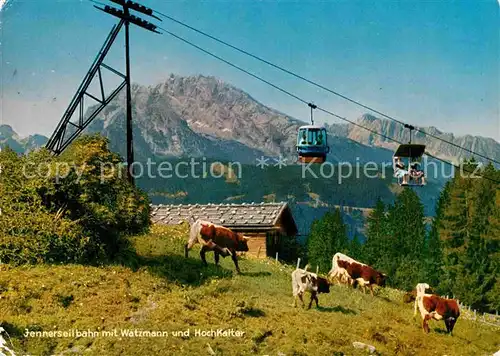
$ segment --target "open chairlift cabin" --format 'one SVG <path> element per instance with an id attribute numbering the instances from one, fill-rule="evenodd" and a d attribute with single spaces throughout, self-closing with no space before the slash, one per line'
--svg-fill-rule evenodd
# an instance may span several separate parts
<path id="1" fill-rule="evenodd" d="M 419 167 L 421 158 L 425 152 L 426 145 L 420 144 L 411 144 L 411 134 L 414 127 L 410 125 L 406 125 L 404 126 L 410 130 L 410 139 L 408 144 L 402 144 L 398 147 L 393 156 L 393 163 L 394 177 L 397 178 L 399 186 L 422 186 L 426 185 L 424 173 Z"/>
<path id="2" fill-rule="evenodd" d="M 326 161 L 326 156 L 329 151 L 329 147 L 327 143 L 327 133 L 325 128 L 314 124 L 313 117 L 313 109 L 317 108 L 316 104 L 309 103 L 308 105 L 311 109 L 311 125 L 301 126 L 298 131 L 297 140 L 297 145 L 298 161 L 302 163 L 322 163 Z"/>

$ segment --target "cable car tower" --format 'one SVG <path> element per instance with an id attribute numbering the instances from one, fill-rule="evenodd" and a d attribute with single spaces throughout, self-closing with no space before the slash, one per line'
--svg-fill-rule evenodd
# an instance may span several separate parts
<path id="1" fill-rule="evenodd" d="M 103 45 L 60 121 L 56 129 L 45 146 L 57 156 L 66 149 L 76 138 L 118 94 L 126 86 L 126 132 L 127 154 L 127 179 L 134 184 L 133 169 L 134 157 L 133 148 L 131 94 L 129 28 L 131 23 L 152 32 L 161 34 L 156 30 L 157 26 L 130 13 L 135 11 L 149 16 L 161 21 L 161 19 L 153 15 L 153 10 L 130 0 L 109 0 L 121 6 L 121 10 L 107 5 L 103 8 L 93 5 L 98 9 L 119 19 L 118 24 L 113 26 Z M 124 26 L 125 30 L 125 74 L 105 64 L 104 60 L 119 33 Z M 121 82 L 109 95 L 105 96 L 102 72 L 103 68 L 121 78 Z M 84 110 L 85 98 L 89 98 L 98 103 L 97 108 L 89 115 L 85 115 Z M 99 81 L 100 97 L 96 97 L 88 90 L 93 80 L 97 76 Z M 75 111 L 79 109 L 77 122 L 71 121 Z"/>

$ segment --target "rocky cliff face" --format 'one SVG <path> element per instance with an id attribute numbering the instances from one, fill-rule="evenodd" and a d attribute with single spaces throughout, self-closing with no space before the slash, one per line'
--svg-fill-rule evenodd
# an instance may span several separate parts
<path id="1" fill-rule="evenodd" d="M 175 156 L 205 157 L 252 162 L 262 155 L 277 157 L 281 155 L 295 161 L 295 146 L 297 130 L 304 122 L 297 120 L 260 103 L 243 91 L 212 77 L 199 76 L 181 77 L 172 75 L 168 80 L 155 86 L 132 86 L 135 150 L 138 157 L 163 156 Z M 358 156 L 362 160 L 387 160 L 391 153 L 384 149 L 372 148 L 354 141 L 344 135 L 345 128 L 340 125 L 337 132 L 332 130 L 329 143 L 331 150 L 330 159 L 334 161 L 355 161 Z M 115 150 L 125 155 L 125 144 L 123 140 L 125 127 L 124 93 L 102 111 L 89 130 L 95 132 L 102 132 L 110 138 Z"/>
<path id="2" fill-rule="evenodd" d="M 294 149 L 295 133 L 299 123 L 259 103 L 242 91 L 211 77 L 198 76 L 194 77 L 180 77 L 172 75 L 167 81 L 158 85 L 146 87 L 137 85 L 132 86 L 135 149 L 139 156 L 184 156 L 197 157 L 201 156 L 224 159 L 239 159 L 245 161 L 252 160 L 262 155 L 291 155 Z M 120 95 L 113 103 L 103 110 L 99 117 L 91 126 L 89 131 L 100 131 L 110 138 L 118 151 L 124 153 L 123 137 L 125 125 L 124 95 Z"/>

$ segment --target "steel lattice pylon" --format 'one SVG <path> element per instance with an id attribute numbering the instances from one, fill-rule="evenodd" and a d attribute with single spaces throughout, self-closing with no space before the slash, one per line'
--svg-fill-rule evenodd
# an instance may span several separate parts
<path id="1" fill-rule="evenodd" d="M 127 84 L 127 79 L 126 75 L 118 71 L 103 63 L 106 56 L 124 23 L 122 19 L 119 24 L 114 26 L 91 67 L 86 75 L 53 134 L 46 145 L 47 148 L 57 155 L 64 151 L 67 147 L 93 120 L 102 110 Z M 104 68 L 121 77 L 123 80 L 106 98 L 104 91 L 104 85 L 101 71 Z M 89 116 L 85 118 L 84 105 L 86 95 L 99 103 L 95 111 Z M 98 98 L 88 92 L 88 90 L 96 74 L 97 74 L 101 91 L 101 98 Z M 77 109 L 79 110 L 77 123 L 70 121 Z"/>
<path id="2" fill-rule="evenodd" d="M 122 10 L 107 5 L 103 8 L 93 6 L 120 19 L 119 23 L 113 27 L 101 49 L 83 80 L 54 132 L 45 146 L 57 156 L 64 151 L 88 126 L 97 116 L 118 94 L 125 86 L 127 90 L 126 101 L 127 161 L 127 174 L 129 181 L 133 183 L 133 166 L 134 160 L 132 130 L 131 90 L 129 44 L 129 27 L 130 23 L 156 33 L 157 26 L 131 14 L 130 10 L 137 11 L 158 19 L 154 14 L 152 10 L 129 0 L 109 0 L 122 6 Z M 123 26 L 125 29 L 125 59 L 126 70 L 125 74 L 103 63 L 111 47 Z M 109 95 L 105 95 L 102 72 L 103 68 L 124 79 Z M 84 112 L 84 105 L 86 96 L 99 103 L 96 108 L 87 118 Z M 96 97 L 88 91 L 96 75 L 98 79 L 101 98 Z M 77 122 L 70 121 L 77 110 L 79 110 Z"/>

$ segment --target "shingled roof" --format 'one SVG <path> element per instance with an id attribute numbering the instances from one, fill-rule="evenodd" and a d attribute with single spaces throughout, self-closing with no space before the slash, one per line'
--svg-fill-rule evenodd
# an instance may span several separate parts
<path id="1" fill-rule="evenodd" d="M 171 225 L 180 224 L 184 221 L 188 221 L 191 216 L 195 219 L 202 219 L 231 228 L 250 229 L 270 229 L 276 227 L 281 217 L 285 214 L 287 215 L 286 221 L 288 226 L 284 226 L 288 233 L 297 234 L 297 229 L 289 208 L 286 202 L 278 203 L 254 203 L 232 204 L 211 204 L 203 205 L 199 204 L 177 205 L 152 205 L 152 210 L 151 217 L 153 223 L 157 223 Z"/>

